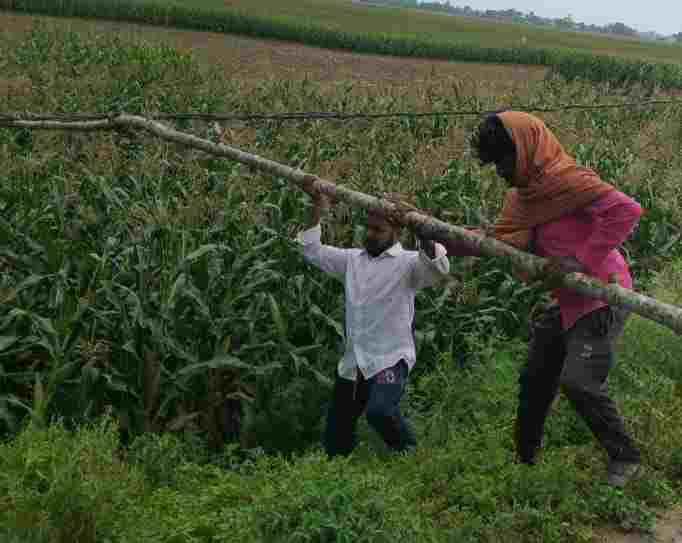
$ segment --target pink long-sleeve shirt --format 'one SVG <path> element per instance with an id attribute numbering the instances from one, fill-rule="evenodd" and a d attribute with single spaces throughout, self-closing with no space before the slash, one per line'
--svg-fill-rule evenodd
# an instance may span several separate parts
<path id="1" fill-rule="evenodd" d="M 632 233 L 643 212 L 641 206 L 634 200 L 622 193 L 614 190 L 585 207 L 554 221 L 538 226 L 535 230 L 535 251 L 538 256 L 574 257 L 585 266 L 588 275 L 606 282 L 612 274 L 618 274 L 621 287 L 632 288 L 632 279 L 628 265 L 618 248 Z M 570 329 L 580 317 L 608 304 L 602 301 L 583 296 L 565 288 L 553 290 L 553 295 L 559 303 L 564 330 Z M 449 256 L 479 256 L 468 245 L 458 242 L 446 243 Z"/>

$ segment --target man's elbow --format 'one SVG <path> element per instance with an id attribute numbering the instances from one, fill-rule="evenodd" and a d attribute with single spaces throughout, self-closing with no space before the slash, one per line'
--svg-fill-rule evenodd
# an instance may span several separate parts
<path id="1" fill-rule="evenodd" d="M 626 216 L 629 224 L 629 229 L 630 235 L 634 229 L 635 229 L 644 213 L 644 210 L 641 205 L 634 200 L 628 208 Z"/>
<path id="2" fill-rule="evenodd" d="M 644 209 L 639 203 L 635 201 L 634 203 L 633 210 L 633 214 L 635 218 L 636 222 L 637 221 L 642 217 L 644 213 Z"/>
<path id="3" fill-rule="evenodd" d="M 450 264 L 448 258 L 445 256 L 440 259 L 436 266 L 435 273 L 439 280 L 441 280 L 449 275 L 450 271 Z"/>
<path id="4" fill-rule="evenodd" d="M 616 193 L 620 200 L 619 204 L 619 208 L 621 212 L 634 222 L 638 221 L 643 214 L 644 214 L 644 210 L 638 201 L 623 193 Z"/>

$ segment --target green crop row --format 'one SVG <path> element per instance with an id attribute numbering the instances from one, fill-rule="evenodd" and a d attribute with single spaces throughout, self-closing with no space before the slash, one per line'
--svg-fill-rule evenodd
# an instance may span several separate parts
<path id="1" fill-rule="evenodd" d="M 536 65 L 549 67 L 555 72 L 569 79 L 579 78 L 597 82 L 611 82 L 618 85 L 626 85 L 636 83 L 665 88 L 682 88 L 682 68 L 679 64 L 596 55 L 564 48 L 502 47 L 487 47 L 474 42 L 456 42 L 425 38 L 423 34 L 360 32 L 328 27 L 313 20 L 282 16 L 269 17 L 207 6 L 194 6 L 148 0 L 0 0 L 0 9 L 4 9 L 69 17 L 93 17 L 198 30 L 240 34 L 257 37 L 286 40 L 328 48 L 349 50 L 354 52 L 441 59 L 456 61 Z M 480 41 L 486 42 L 483 34 Z"/>

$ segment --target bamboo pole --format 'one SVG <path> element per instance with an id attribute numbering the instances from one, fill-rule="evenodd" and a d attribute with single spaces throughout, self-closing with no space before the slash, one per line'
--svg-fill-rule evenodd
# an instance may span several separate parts
<path id="1" fill-rule="evenodd" d="M 124 128 L 137 128 L 161 138 L 184 146 L 201 150 L 212 155 L 226 157 L 272 175 L 287 179 L 300 186 L 313 180 L 313 187 L 326 195 L 369 210 L 380 210 L 398 216 L 403 224 L 425 237 L 440 240 L 448 239 L 467 243 L 483 255 L 506 258 L 517 268 L 534 276 L 541 276 L 547 260 L 522 251 L 489 237 L 480 236 L 469 231 L 415 211 L 402 212 L 397 206 L 389 201 L 352 190 L 291 167 L 240 150 L 224 144 L 219 144 L 172 129 L 158 122 L 138 116 L 123 114 L 93 121 L 68 122 L 64 121 L 24 120 L 0 117 L 0 126 L 34 129 L 84 130 L 108 130 Z M 664 303 L 616 284 L 607 284 L 579 273 L 570 273 L 562 276 L 559 284 L 580 294 L 626 308 L 644 317 L 659 323 L 682 335 L 682 308 Z"/>

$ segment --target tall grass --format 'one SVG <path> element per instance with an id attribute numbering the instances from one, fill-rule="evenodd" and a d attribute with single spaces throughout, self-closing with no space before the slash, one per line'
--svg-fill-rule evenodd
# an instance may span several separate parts
<path id="1" fill-rule="evenodd" d="M 0 9 L 5 9 L 61 16 L 82 17 L 98 17 L 126 21 L 210 31 L 232 33 L 304 43 L 322 47 L 348 50 L 356 52 L 465 61 L 549 66 L 556 73 L 570 79 L 577 78 L 600 82 L 607 81 L 620 85 L 639 83 L 662 88 L 682 88 L 682 70 L 678 63 L 619 58 L 615 56 L 599 56 L 574 49 L 548 47 L 535 48 L 517 45 L 504 47 L 480 46 L 481 42 L 496 42 L 482 33 L 478 40 L 459 42 L 442 38 L 428 39 L 425 33 L 361 32 L 331 27 L 313 20 L 282 16 L 251 15 L 247 10 L 228 10 L 223 7 L 160 2 L 156 0 L 61 0 L 57 2 L 46 0 L 0 0 Z"/>

